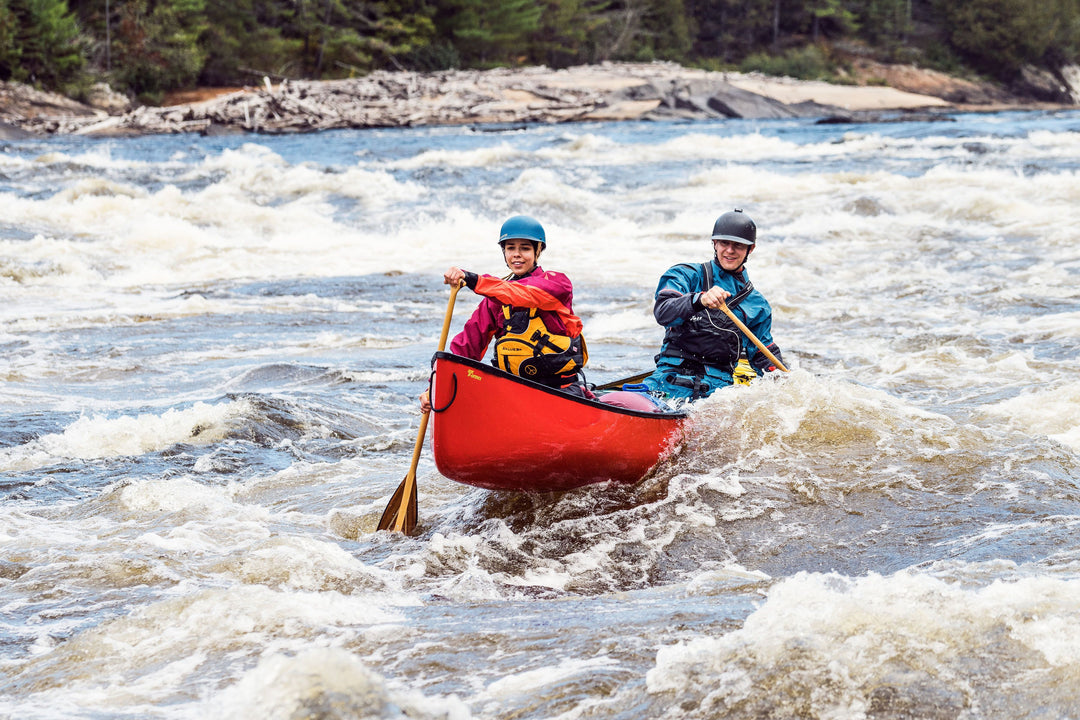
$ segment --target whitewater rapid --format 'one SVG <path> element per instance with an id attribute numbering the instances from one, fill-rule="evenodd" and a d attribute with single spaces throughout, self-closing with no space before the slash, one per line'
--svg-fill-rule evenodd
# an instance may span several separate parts
<path id="1" fill-rule="evenodd" d="M 1080 115 L 1073 113 L 958 114 L 949 121 L 840 126 L 793 120 L 344 131 L 294 136 L 52 138 L 0 144 L 0 644 L 0 715 L 24 718 L 366 717 L 483 718 L 1080 718 L 1080 542 L 1080 341 Z M 550 242 L 541 263 L 571 276 L 590 351 L 589 381 L 600 383 L 649 368 L 663 333 L 650 316 L 655 281 L 672 263 L 706 261 L 715 216 L 741 206 L 760 228 L 748 273 L 774 307 L 774 335 L 793 373 L 717 394 L 695 407 L 686 446 L 641 484 L 545 496 L 487 493 L 442 479 L 425 449 L 419 464 L 420 529 L 412 538 L 372 531 L 408 466 L 420 418 L 418 407 L 449 295 L 440 277 L 449 265 L 500 274 L 496 232 L 504 217 L 527 212 L 543 222 Z M 456 332 L 476 302 L 461 292 L 453 318 Z"/>

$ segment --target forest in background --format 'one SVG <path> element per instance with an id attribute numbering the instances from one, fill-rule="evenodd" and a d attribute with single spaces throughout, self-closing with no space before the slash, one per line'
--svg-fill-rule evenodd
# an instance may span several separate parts
<path id="1" fill-rule="evenodd" d="M 808 79 L 843 80 L 845 63 L 855 56 L 986 77 L 1009 85 L 1029 66 L 1056 72 L 1080 59 L 1080 0 L 142 0 L 0 0 L 0 77 L 79 97 L 94 83 L 103 81 L 143 103 L 156 104 L 167 91 L 196 87 L 253 84 L 265 76 L 275 79 L 326 79 L 357 76 L 379 69 L 424 71 L 533 65 L 557 68 L 608 61 L 668 60 L 713 70 L 733 69 Z"/>

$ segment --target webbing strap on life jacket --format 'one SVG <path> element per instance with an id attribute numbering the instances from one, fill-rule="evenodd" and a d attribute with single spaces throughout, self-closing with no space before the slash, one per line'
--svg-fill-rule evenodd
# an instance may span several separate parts
<path id="1" fill-rule="evenodd" d="M 495 340 L 492 364 L 510 373 L 546 384 L 556 380 L 569 381 L 586 365 L 588 358 L 587 346 L 582 336 L 572 337 L 552 333 L 538 315 L 537 308 L 513 308 L 504 304 L 502 309 L 505 322 L 505 334 Z"/>

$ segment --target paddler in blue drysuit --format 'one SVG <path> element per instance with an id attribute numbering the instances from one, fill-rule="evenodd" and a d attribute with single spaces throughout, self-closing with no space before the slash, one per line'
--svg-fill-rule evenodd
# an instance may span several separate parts
<path id="1" fill-rule="evenodd" d="M 715 222 L 711 238 L 715 257 L 707 264 L 676 264 L 661 276 L 655 295 L 654 317 L 666 330 L 663 344 L 656 358 L 656 371 L 642 381 L 650 390 L 675 404 L 706 397 L 719 388 L 730 386 L 740 358 L 745 358 L 758 376 L 776 369 L 768 358 L 718 309 L 723 302 L 783 364 L 780 352 L 771 335 L 772 313 L 769 302 L 752 286 L 744 265 L 756 246 L 757 229 L 753 220 L 739 209 L 721 215 Z"/>
<path id="2" fill-rule="evenodd" d="M 546 271 L 537 264 L 547 244 L 544 227 L 533 217 L 519 215 L 507 219 L 501 227 L 498 242 L 510 274 L 503 279 L 451 267 L 444 275 L 444 284 L 455 285 L 462 283 L 484 298 L 461 331 L 450 343 L 451 353 L 480 361 L 494 338 L 495 343 L 492 365 L 508 372 L 580 397 L 593 397 L 581 382 L 578 374 L 587 362 L 588 356 L 582 335 L 582 321 L 572 312 L 573 290 L 569 277 L 560 272 Z M 429 391 L 425 391 L 420 397 L 422 413 L 430 410 Z"/>

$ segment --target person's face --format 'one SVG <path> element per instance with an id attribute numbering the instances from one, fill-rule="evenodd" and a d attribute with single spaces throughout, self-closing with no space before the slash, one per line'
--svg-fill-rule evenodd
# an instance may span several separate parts
<path id="1" fill-rule="evenodd" d="M 532 241 L 521 239 L 508 239 L 503 244 L 504 259 L 507 266 L 515 276 L 523 276 L 534 268 L 537 262 L 537 254 Z"/>
<path id="2" fill-rule="evenodd" d="M 714 240 L 714 247 L 719 264 L 725 271 L 732 272 L 737 270 L 741 267 L 752 250 L 754 246 L 726 240 Z"/>

